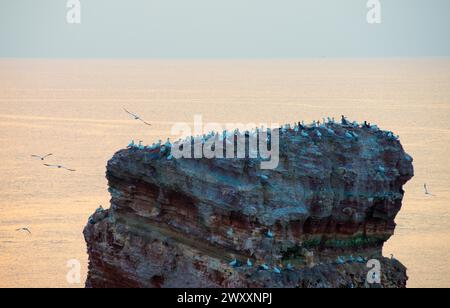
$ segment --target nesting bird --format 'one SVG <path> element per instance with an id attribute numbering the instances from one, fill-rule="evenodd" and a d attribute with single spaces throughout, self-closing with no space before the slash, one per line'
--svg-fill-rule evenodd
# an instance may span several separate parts
<path id="1" fill-rule="evenodd" d="M 251 260 L 249 258 L 247 261 L 247 267 L 253 267 L 253 264 Z"/>
<path id="2" fill-rule="evenodd" d="M 235 259 L 228 264 L 233 267 L 238 267 L 239 261 L 238 263 L 237 259 Z"/>
<path id="3" fill-rule="evenodd" d="M 233 238 L 234 232 L 233 228 L 229 228 L 227 232 L 227 236 L 231 238 L 232 236 Z"/>
<path id="4" fill-rule="evenodd" d="M 353 135 L 349 132 L 346 132 L 345 135 L 348 139 L 353 139 Z"/>
<path id="5" fill-rule="evenodd" d="M 167 148 L 170 148 L 172 145 L 170 141 L 170 138 L 167 138 L 165 145 Z"/>
<path id="6" fill-rule="evenodd" d="M 269 179 L 269 177 L 265 175 L 262 175 L 260 176 L 263 181 L 268 181 Z"/>
<path id="7" fill-rule="evenodd" d="M 337 260 L 337 263 L 342 265 L 343 264 L 347 263 L 346 262 L 345 259 L 341 256 L 339 256 Z"/>
<path id="8" fill-rule="evenodd" d="M 133 139 L 127 147 L 128 148 L 134 148 L 136 145 L 134 140 Z"/>

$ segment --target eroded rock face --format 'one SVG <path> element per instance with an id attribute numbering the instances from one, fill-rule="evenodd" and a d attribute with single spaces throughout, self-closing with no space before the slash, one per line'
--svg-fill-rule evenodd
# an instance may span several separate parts
<path id="1" fill-rule="evenodd" d="M 412 158 L 405 153 L 399 141 L 391 135 L 378 129 L 332 124 L 328 128 L 306 128 L 307 137 L 299 131 L 289 130 L 280 135 L 280 164 L 276 170 L 260 170 L 258 160 L 246 159 L 167 159 L 168 153 L 161 153 L 160 149 L 152 150 L 127 149 L 119 151 L 108 163 L 107 176 L 112 197 L 110 209 L 93 214 L 84 232 L 87 243 L 90 263 L 86 286 L 91 287 L 368 287 L 366 260 L 377 259 L 381 262 L 381 287 L 406 287 L 406 269 L 399 261 L 382 258 L 382 246 L 393 234 L 395 227 L 394 220 L 401 207 L 404 193 L 402 187 L 413 175 Z M 243 265 L 235 268 L 229 265 L 234 259 Z M 260 269 L 261 264 L 266 264 L 270 270 Z M 254 266 L 247 266 L 248 258 Z M 346 262 L 337 262 L 338 256 Z"/>

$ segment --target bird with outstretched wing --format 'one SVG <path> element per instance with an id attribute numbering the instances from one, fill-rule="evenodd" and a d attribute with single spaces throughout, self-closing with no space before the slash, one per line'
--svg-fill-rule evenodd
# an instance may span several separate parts
<path id="1" fill-rule="evenodd" d="M 32 234 L 30 230 L 27 228 L 20 228 L 15 230 L 17 231 L 15 232 L 24 231 L 30 234 L 31 235 Z"/>
<path id="2" fill-rule="evenodd" d="M 43 155 L 45 156 L 35 155 L 31 155 L 32 158 L 35 158 L 40 160 L 43 161 L 47 158 L 53 155 L 54 154 L 49 153 L 51 154 Z"/>
<path id="3" fill-rule="evenodd" d="M 430 193 L 428 189 L 427 184 L 424 184 L 425 195 L 432 196 L 436 196 L 434 194 Z"/>
<path id="4" fill-rule="evenodd" d="M 131 112 L 124 108 L 123 108 L 125 112 L 132 116 L 134 119 L 140 121 L 146 125 L 151 126 L 152 126 L 152 125 L 144 120 L 138 115 Z"/>
<path id="5" fill-rule="evenodd" d="M 44 164 L 44 166 L 51 168 L 59 169 L 63 169 L 71 172 L 75 172 L 76 170 L 68 168 L 62 165 L 58 165 Z"/>

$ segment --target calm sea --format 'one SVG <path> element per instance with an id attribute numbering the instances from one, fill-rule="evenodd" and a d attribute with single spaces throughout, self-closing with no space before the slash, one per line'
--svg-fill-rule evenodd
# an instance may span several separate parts
<path id="1" fill-rule="evenodd" d="M 416 177 L 407 184 L 403 208 L 396 220 L 398 224 L 395 236 L 386 244 L 384 252 L 387 257 L 392 253 L 409 268 L 409 287 L 450 287 L 450 59 L 342 60 L 332 59 L 306 60 L 215 60 L 189 61 L 173 60 L 155 61 L 101 60 L 0 60 L 0 287 L 80 287 L 84 285 L 69 285 L 66 279 L 68 259 L 80 260 L 83 283 L 87 272 L 87 254 L 82 232 L 89 216 L 100 204 L 108 207 L 109 197 L 104 175 L 106 162 L 119 149 L 124 147 L 133 139 L 148 143 L 169 137 L 172 124 L 176 122 L 192 123 L 194 115 L 202 115 L 205 122 L 279 123 L 318 120 L 324 117 L 339 117 L 342 113 L 357 121 L 367 120 L 400 135 L 406 151 L 415 158 Z M 54 153 L 48 162 L 63 164 L 78 171 L 73 173 L 45 168 L 40 161 L 32 160 L 30 155 Z M 155 125 L 148 127 L 131 120 L 123 111 L 123 107 L 136 112 Z M 29 227 L 33 235 L 14 231 L 21 227 Z M 423 189 L 424 182 L 435 196 L 425 196 Z"/>

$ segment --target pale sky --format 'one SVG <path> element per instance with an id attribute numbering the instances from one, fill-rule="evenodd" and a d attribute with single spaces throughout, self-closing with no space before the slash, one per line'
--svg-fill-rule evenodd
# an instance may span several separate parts
<path id="1" fill-rule="evenodd" d="M 450 56 L 450 0 L 380 0 L 382 9 L 382 24 L 373 25 L 366 23 L 367 0 L 81 0 L 81 25 L 71 25 L 66 22 L 67 0 L 0 0 L 0 57 L 104 57 L 143 58 L 286 58 L 309 57 L 389 57 Z"/>

